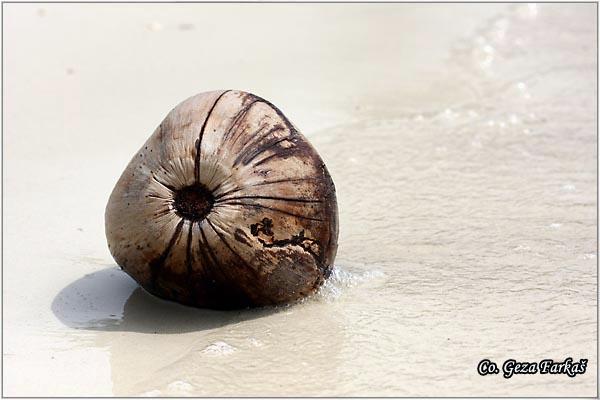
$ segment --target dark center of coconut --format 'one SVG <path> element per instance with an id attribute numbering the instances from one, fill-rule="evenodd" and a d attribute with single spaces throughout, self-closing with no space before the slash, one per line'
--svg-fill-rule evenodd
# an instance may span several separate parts
<path id="1" fill-rule="evenodd" d="M 175 193 L 174 206 L 177 214 L 183 218 L 195 221 L 204 219 L 211 209 L 214 203 L 214 198 L 211 192 L 207 188 L 202 185 L 197 184 L 191 186 L 185 187 L 179 190 Z"/>

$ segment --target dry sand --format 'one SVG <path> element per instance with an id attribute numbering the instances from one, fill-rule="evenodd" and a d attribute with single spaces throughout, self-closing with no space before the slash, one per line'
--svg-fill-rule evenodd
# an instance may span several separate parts
<path id="1" fill-rule="evenodd" d="M 596 5 L 492 5 L 172 4 L 5 4 L 4 9 L 4 351 L 4 396 L 76 395 L 396 395 L 596 395 L 596 377 Z M 337 185 L 340 214 L 340 244 L 334 276 L 316 297 L 290 307 L 226 313 L 186 308 L 150 297 L 116 267 L 105 244 L 103 213 L 109 193 L 130 158 L 171 108 L 196 92 L 229 88 L 251 91 L 276 103 L 321 152 Z M 589 358 L 588 372 L 580 376 L 479 376 L 475 370 L 480 359 L 559 360 Z"/>

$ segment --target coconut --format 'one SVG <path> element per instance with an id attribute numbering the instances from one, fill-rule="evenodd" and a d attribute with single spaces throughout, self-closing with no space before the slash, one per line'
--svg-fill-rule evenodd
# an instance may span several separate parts
<path id="1" fill-rule="evenodd" d="M 247 92 L 227 90 L 202 93 L 185 100 L 173 109 L 132 159 L 118 181 L 109 199 L 105 215 L 105 226 L 109 249 L 119 266 L 149 292 L 157 296 L 191 306 L 224 309 L 271 305 L 292 302 L 315 292 L 331 272 L 337 248 L 338 228 L 337 204 L 334 184 L 322 159 L 308 141 L 277 107 L 266 100 Z"/>

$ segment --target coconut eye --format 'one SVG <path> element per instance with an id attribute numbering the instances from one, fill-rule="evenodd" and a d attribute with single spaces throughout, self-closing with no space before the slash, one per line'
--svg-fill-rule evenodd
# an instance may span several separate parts
<path id="1" fill-rule="evenodd" d="M 201 221 L 206 217 L 212 208 L 215 200 L 211 192 L 203 184 L 194 184 L 177 190 L 174 194 L 174 207 L 178 215 L 182 218 L 192 221 Z"/>
<path id="2" fill-rule="evenodd" d="M 330 274 L 337 249 L 338 219 L 334 184 L 321 158 L 306 139 L 273 104 L 257 96 L 242 91 L 219 91 L 199 94 L 184 101 L 172 110 L 129 163 L 112 192 L 106 209 L 105 222 L 109 248 L 117 263 L 145 289 L 158 296 L 192 306 L 223 309 L 286 303 L 313 293 Z"/>

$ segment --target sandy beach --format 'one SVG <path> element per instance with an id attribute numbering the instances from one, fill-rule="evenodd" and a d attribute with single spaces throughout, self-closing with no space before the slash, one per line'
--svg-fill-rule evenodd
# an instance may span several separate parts
<path id="1" fill-rule="evenodd" d="M 596 4 L 3 4 L 3 181 L 3 396 L 595 396 L 597 392 L 597 145 Z M 188 308 L 152 297 L 117 267 L 108 250 L 104 230 L 104 211 L 110 192 L 130 159 L 171 109 L 190 95 L 215 89 L 239 89 L 255 93 L 276 104 L 320 152 L 336 184 L 340 216 L 340 236 L 334 274 L 317 295 L 291 306 L 226 312 Z M 479 376 L 477 366 L 481 359 L 534 361 L 588 358 L 588 372 L 573 378 L 563 375 Z"/>

